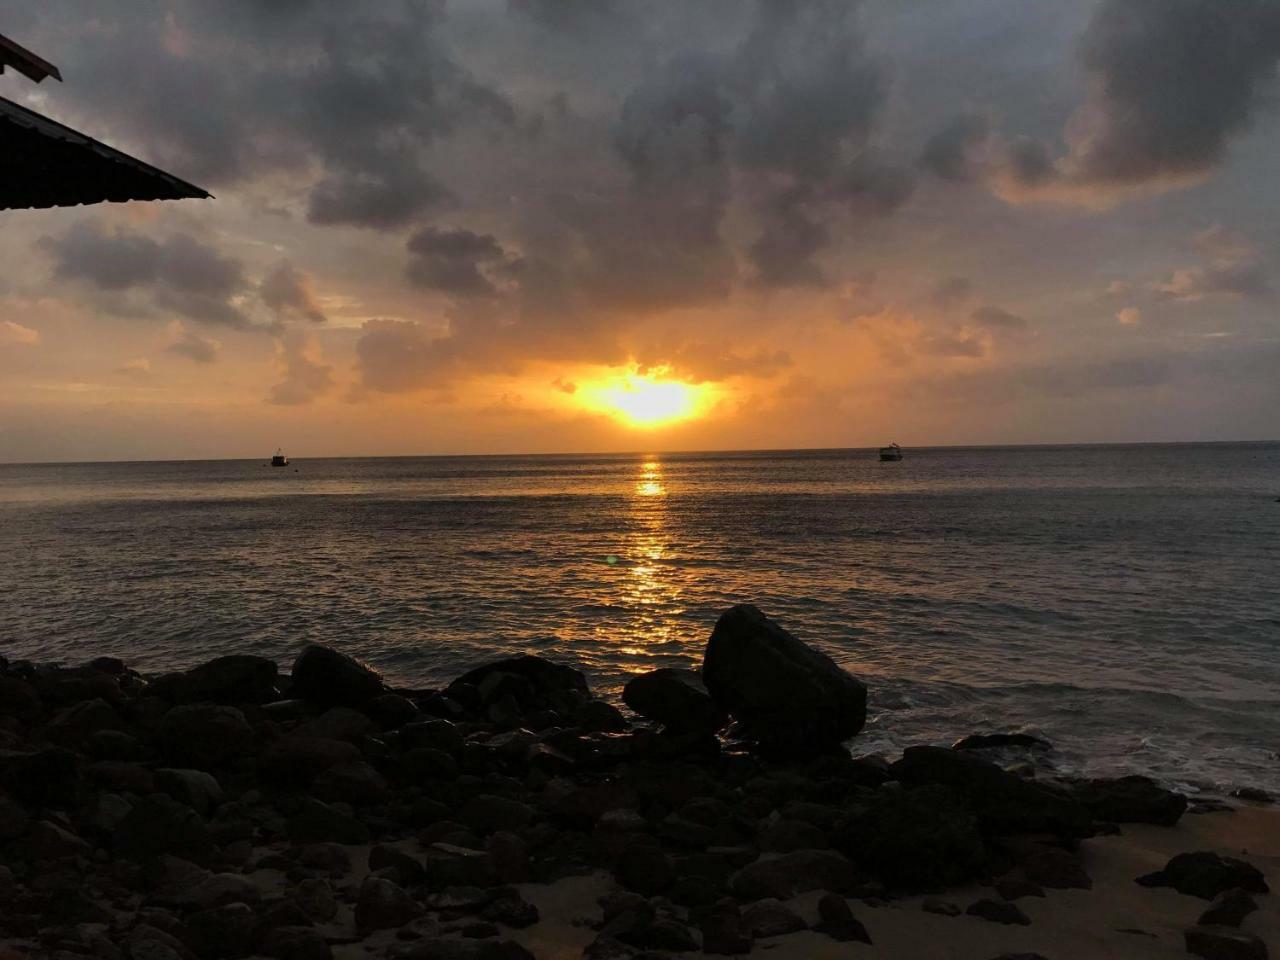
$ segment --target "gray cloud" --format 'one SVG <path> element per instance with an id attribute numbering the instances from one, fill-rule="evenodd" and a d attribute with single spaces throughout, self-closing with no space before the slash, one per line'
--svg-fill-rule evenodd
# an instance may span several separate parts
<path id="1" fill-rule="evenodd" d="M 281 322 L 296 316 L 315 323 L 323 323 L 327 319 L 314 294 L 310 277 L 286 260 L 280 262 L 268 273 L 259 286 L 259 295 L 266 306 L 272 310 Z"/>
<path id="2" fill-rule="evenodd" d="M 1152 286 L 1158 298 L 1179 301 L 1196 301 L 1211 297 L 1262 299 L 1270 297 L 1273 291 L 1265 271 L 1256 261 L 1235 263 L 1218 263 L 1205 267 L 1186 268 L 1175 271 L 1165 280 Z"/>
<path id="3" fill-rule="evenodd" d="M 429 226 L 409 237 L 406 246 L 411 256 L 405 275 L 417 286 L 461 297 L 496 295 L 498 289 L 483 270 L 499 267 L 506 263 L 507 256 L 500 243 L 491 235 L 480 235 L 464 229 L 444 230 Z"/>
<path id="4" fill-rule="evenodd" d="M 176 232 L 161 240 L 123 228 L 108 229 L 96 220 L 84 220 L 74 224 L 62 237 L 44 237 L 39 244 L 53 262 L 54 274 L 57 279 L 75 281 L 108 294 L 140 289 L 149 292 L 155 307 L 200 321 L 237 327 L 249 327 L 250 321 L 232 300 L 246 288 L 243 265 L 186 233 Z"/>
<path id="5" fill-rule="evenodd" d="M 170 328 L 170 341 L 165 349 L 170 352 L 197 363 L 205 364 L 212 363 L 216 360 L 222 345 L 216 340 L 202 336 L 185 328 L 179 321 L 174 321 Z"/>
<path id="6" fill-rule="evenodd" d="M 966 182 L 976 178 L 981 170 L 973 155 L 974 150 L 987 141 L 990 133 L 989 125 L 985 118 L 972 115 L 964 115 L 952 121 L 932 136 L 923 146 L 918 162 L 921 167 L 941 179 L 956 182 Z"/>
<path id="7" fill-rule="evenodd" d="M 974 309 L 970 315 L 971 322 L 983 328 L 993 331 L 1002 332 L 1019 331 L 1024 329 L 1029 325 L 1026 319 L 993 305 L 986 305 Z"/>
<path id="8" fill-rule="evenodd" d="M 930 301 L 935 305 L 944 309 L 954 306 L 968 299 L 973 294 L 973 283 L 968 277 L 952 276 L 941 279 L 934 284 L 929 294 Z"/>
<path id="9" fill-rule="evenodd" d="M 282 379 L 272 387 L 269 398 L 270 403 L 280 405 L 299 405 L 308 403 L 330 392 L 335 384 L 332 367 L 322 362 L 316 342 L 311 336 L 300 330 L 287 330 L 277 340 L 276 344 L 278 365 L 282 368 Z"/>

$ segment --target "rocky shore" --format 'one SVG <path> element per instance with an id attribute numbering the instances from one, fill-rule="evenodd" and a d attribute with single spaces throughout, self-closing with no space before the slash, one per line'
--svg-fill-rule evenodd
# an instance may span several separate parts
<path id="1" fill-rule="evenodd" d="M 113 658 L 71 667 L 0 660 L 0 960 L 235 960 L 253 955 L 288 960 L 383 957 L 393 960 L 615 960 L 702 955 L 1006 958 L 1145 957 L 1265 958 L 1280 924 L 1267 884 L 1280 862 L 1280 818 L 1262 805 L 1198 814 L 1185 798 L 1141 777 L 1070 782 L 1037 780 L 1030 765 L 1009 770 L 993 760 L 1049 746 L 1021 735 L 969 736 L 949 748 L 917 745 L 898 758 L 853 757 L 867 710 L 865 685 L 748 605 L 718 619 L 700 671 L 658 670 L 631 679 L 620 707 L 593 696 L 582 673 L 532 655 L 482 664 L 439 690 L 395 690 L 370 668 L 324 646 L 306 646 L 285 676 L 270 659 L 228 655 L 179 673 L 143 677 Z"/>

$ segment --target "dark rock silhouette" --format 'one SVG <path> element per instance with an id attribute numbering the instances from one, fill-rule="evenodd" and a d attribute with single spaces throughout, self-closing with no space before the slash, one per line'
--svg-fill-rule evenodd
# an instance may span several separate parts
<path id="1" fill-rule="evenodd" d="M 671 731 L 693 733 L 714 733 L 727 723 L 727 716 L 711 696 L 698 673 L 691 670 L 665 668 L 632 677 L 623 690 L 623 700 L 634 711 L 647 719 L 656 721 Z"/>
<path id="2" fill-rule="evenodd" d="M 374 670 L 351 657 L 324 646 L 312 644 L 306 647 L 294 662 L 291 675 L 293 695 L 305 698 L 323 707 L 345 706 L 362 707 L 385 692 L 383 680 Z"/>

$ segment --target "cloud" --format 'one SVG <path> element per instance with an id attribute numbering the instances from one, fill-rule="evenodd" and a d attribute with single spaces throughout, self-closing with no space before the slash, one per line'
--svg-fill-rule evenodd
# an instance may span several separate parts
<path id="1" fill-rule="evenodd" d="M 1120 309 L 1116 314 L 1115 318 L 1121 325 L 1130 326 L 1134 326 L 1140 324 L 1143 319 L 1142 311 L 1138 307 L 1131 306 Z"/>
<path id="2" fill-rule="evenodd" d="M 198 363 L 206 364 L 215 362 L 221 348 L 220 342 L 214 339 L 205 337 L 187 329 L 179 320 L 171 321 L 168 329 L 169 341 L 165 347 L 167 351 Z"/>
<path id="3" fill-rule="evenodd" d="M 429 226 L 411 236 L 405 245 L 412 256 L 405 271 L 408 279 L 417 286 L 460 297 L 489 296 L 498 293 L 494 283 L 481 269 L 492 269 L 506 263 L 507 255 L 500 243 L 491 235 L 480 235 L 464 229 L 442 230 Z"/>
<path id="4" fill-rule="evenodd" d="M 1197 267 L 1176 270 L 1165 280 L 1152 285 L 1152 289 L 1160 299 L 1189 302 L 1199 301 L 1210 297 L 1224 297 L 1230 299 L 1264 299 L 1270 297 L 1273 291 L 1264 269 L 1256 262 L 1218 263 L 1203 268 Z"/>
<path id="5" fill-rule="evenodd" d="M 1066 126 L 1067 154 L 1053 161 L 1043 144 L 1023 139 L 1007 147 L 1001 188 L 1010 199 L 1051 200 L 1104 206 L 1135 192 L 1172 189 L 1199 182 L 1223 160 L 1231 143 L 1249 129 L 1280 56 L 1280 4 L 1273 0 L 1103 0 L 1094 13 L 1080 43 L 1080 60 L 1088 76 L 1090 93 Z"/>
<path id="6" fill-rule="evenodd" d="M 38 331 L 13 321 L 0 321 L 0 343 L 24 346 L 32 346 L 40 343 L 40 335 Z"/>
<path id="7" fill-rule="evenodd" d="M 929 294 L 929 299 L 934 305 L 944 309 L 951 307 L 967 300 L 973 294 L 973 283 L 968 277 L 952 276 L 941 279 L 934 284 Z"/>
<path id="8" fill-rule="evenodd" d="M 244 328 L 252 324 L 235 300 L 247 286 L 241 261 L 224 256 L 210 246 L 181 231 L 159 240 L 125 227 L 108 228 L 97 220 L 82 220 L 59 237 L 44 237 L 39 245 L 52 260 L 55 278 L 75 282 L 108 294 L 139 290 L 149 294 L 153 307 L 204 322 Z"/>
<path id="9" fill-rule="evenodd" d="M 137 381 L 145 381 L 151 379 L 152 371 L 150 360 L 143 357 L 131 360 L 117 368 L 115 373 Z"/>
<path id="10" fill-rule="evenodd" d="M 970 321 L 980 327 L 991 331 L 1000 332 L 1022 331 L 1029 325 L 1026 319 L 995 306 L 987 305 L 974 309 L 970 315 Z"/>
<path id="11" fill-rule="evenodd" d="M 967 182 L 979 176 L 981 169 L 973 155 L 977 148 L 986 142 L 990 134 L 989 125 L 985 118 L 972 115 L 965 115 L 955 119 L 929 138 L 922 149 L 918 162 L 920 167 L 944 180 L 955 182 Z"/>
<path id="12" fill-rule="evenodd" d="M 259 294 L 264 304 L 274 312 L 279 320 L 283 321 L 292 317 L 299 317 L 314 323 L 324 323 L 327 319 L 315 296 L 310 276 L 294 267 L 288 260 L 279 263 L 268 273 L 259 286 Z"/>
<path id="13" fill-rule="evenodd" d="M 917 352 L 927 355 L 949 358 L 976 358 L 984 356 L 987 351 L 987 343 L 983 338 L 962 330 L 951 331 L 925 331 L 914 340 L 914 347 Z"/>
<path id="14" fill-rule="evenodd" d="M 277 364 L 283 378 L 272 387 L 269 398 L 270 403 L 281 405 L 300 405 L 308 403 L 330 392 L 335 384 L 331 366 L 324 364 L 319 345 L 314 337 L 301 330 L 289 329 L 276 339 Z"/>

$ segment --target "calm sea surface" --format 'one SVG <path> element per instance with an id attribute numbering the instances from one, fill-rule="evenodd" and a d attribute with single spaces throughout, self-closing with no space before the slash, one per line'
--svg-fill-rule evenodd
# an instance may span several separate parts
<path id="1" fill-rule="evenodd" d="M 633 670 L 697 663 L 718 611 L 748 600 L 867 680 L 874 715 L 854 751 L 885 751 L 980 730 L 1030 730 L 1054 740 L 1060 769 L 1091 772 L 1144 771 L 1181 785 L 1280 785 L 1280 444 L 910 449 L 904 462 L 880 464 L 872 451 L 654 455 L 297 460 L 284 470 L 256 461 L 0 466 L 0 655 L 76 662 L 109 653 L 145 669 L 168 669 L 231 652 L 255 652 L 288 663 L 303 642 L 324 642 L 365 658 L 404 684 L 431 685 L 487 658 L 526 650 L 577 664 L 601 690 L 616 691 Z"/>

